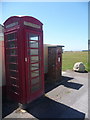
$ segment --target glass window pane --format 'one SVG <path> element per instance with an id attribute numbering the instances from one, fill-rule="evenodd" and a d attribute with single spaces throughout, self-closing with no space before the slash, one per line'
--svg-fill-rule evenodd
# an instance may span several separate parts
<path id="1" fill-rule="evenodd" d="M 28 54 L 31 55 L 38 55 L 38 49 L 28 49 Z"/>
<path id="2" fill-rule="evenodd" d="M 10 78 L 12 84 L 17 85 L 17 80 Z"/>
<path id="3" fill-rule="evenodd" d="M 17 57 L 13 56 L 9 56 L 9 62 L 17 63 Z"/>
<path id="4" fill-rule="evenodd" d="M 37 83 L 39 83 L 39 77 L 35 77 L 37 78 L 31 79 L 31 84 L 33 85 Z"/>
<path id="5" fill-rule="evenodd" d="M 16 79 L 17 75 L 17 72 L 11 71 L 10 70 L 10 75 L 11 77 L 15 77 Z"/>
<path id="6" fill-rule="evenodd" d="M 30 34 L 29 39 L 30 40 L 39 40 L 39 39 L 38 35 L 34 34 Z"/>
<path id="7" fill-rule="evenodd" d="M 11 90 L 14 92 L 17 92 L 17 88 L 15 86 L 11 86 Z"/>
<path id="8" fill-rule="evenodd" d="M 31 72 L 31 77 L 34 77 L 39 76 L 39 71 L 35 71 Z"/>
<path id="9" fill-rule="evenodd" d="M 7 35 L 7 40 L 14 40 L 15 38 L 15 33 L 12 33 Z"/>
<path id="10" fill-rule="evenodd" d="M 12 49 L 11 51 L 10 49 L 10 55 L 17 55 L 17 50 L 16 49 Z"/>
<path id="11" fill-rule="evenodd" d="M 17 64 L 9 64 L 9 69 L 12 70 L 17 70 Z"/>
<path id="12" fill-rule="evenodd" d="M 38 55 L 38 51 L 39 53 L 38 49 L 28 49 L 28 55 Z"/>
<path id="13" fill-rule="evenodd" d="M 36 41 L 28 41 L 28 47 L 33 48 L 38 48 L 39 46 L 38 47 L 38 42 Z"/>
<path id="14" fill-rule="evenodd" d="M 31 92 L 33 92 L 37 91 L 41 88 L 40 84 L 38 84 L 36 85 L 31 87 Z"/>
<path id="15" fill-rule="evenodd" d="M 9 42 L 8 43 L 8 47 L 11 48 L 17 47 L 16 42 L 17 41 L 11 41 Z"/>
<path id="16" fill-rule="evenodd" d="M 31 56 L 31 62 L 38 62 L 39 60 L 39 56 Z"/>
<path id="17" fill-rule="evenodd" d="M 37 64 L 31 64 L 31 70 L 39 69 L 39 63 L 35 63 Z"/>
<path id="18" fill-rule="evenodd" d="M 17 50 L 15 49 L 9 49 L 8 51 L 7 49 L 8 55 L 17 55 Z"/>

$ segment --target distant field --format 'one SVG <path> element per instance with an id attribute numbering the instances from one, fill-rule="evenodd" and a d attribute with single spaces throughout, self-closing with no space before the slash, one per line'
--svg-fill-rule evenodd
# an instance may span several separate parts
<path id="1" fill-rule="evenodd" d="M 88 52 L 84 52 L 78 51 L 76 52 L 64 52 L 62 55 L 62 69 L 63 71 L 68 70 L 72 70 L 75 63 L 78 62 L 83 62 L 85 66 L 87 71 L 88 71 Z"/>

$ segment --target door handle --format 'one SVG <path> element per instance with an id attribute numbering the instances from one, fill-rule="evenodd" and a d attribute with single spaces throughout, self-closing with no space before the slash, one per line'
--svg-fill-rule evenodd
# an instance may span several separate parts
<path id="1" fill-rule="evenodd" d="M 25 62 L 29 61 L 28 60 L 28 58 L 25 58 Z"/>
<path id="2" fill-rule="evenodd" d="M 29 62 L 29 57 L 25 57 L 25 62 L 29 63 L 30 61 Z"/>

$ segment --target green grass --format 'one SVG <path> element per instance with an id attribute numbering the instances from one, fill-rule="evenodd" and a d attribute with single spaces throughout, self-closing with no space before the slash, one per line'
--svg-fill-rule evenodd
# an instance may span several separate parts
<path id="1" fill-rule="evenodd" d="M 72 70 L 75 63 L 78 62 L 83 62 L 87 71 L 88 71 L 88 52 L 84 52 L 79 51 L 75 52 L 64 52 L 62 55 L 62 69 L 63 71 L 68 70 Z"/>

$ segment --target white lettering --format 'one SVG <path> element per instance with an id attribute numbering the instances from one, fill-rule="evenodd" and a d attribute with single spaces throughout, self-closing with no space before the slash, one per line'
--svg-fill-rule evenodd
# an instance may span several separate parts
<path id="1" fill-rule="evenodd" d="M 31 27 L 40 29 L 40 26 L 39 25 L 28 22 L 24 21 L 24 25 L 29 26 Z"/>
<path id="2" fill-rule="evenodd" d="M 14 27 L 14 26 L 18 25 L 18 22 L 14 22 L 16 23 L 12 23 L 6 26 L 6 28 Z"/>

